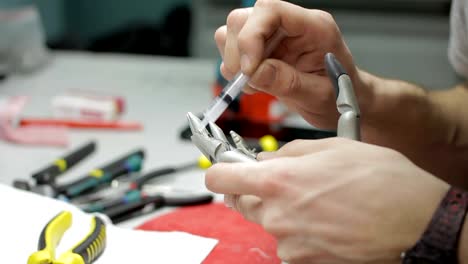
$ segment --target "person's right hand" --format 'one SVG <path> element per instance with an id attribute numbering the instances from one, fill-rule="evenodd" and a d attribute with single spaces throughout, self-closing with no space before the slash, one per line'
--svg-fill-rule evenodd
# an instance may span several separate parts
<path id="1" fill-rule="evenodd" d="M 221 72 L 226 79 L 231 80 L 239 70 L 251 77 L 248 87 L 244 88 L 246 92 L 262 91 L 276 96 L 290 108 L 298 112 L 310 123 L 319 128 L 326 129 L 335 129 L 338 116 L 336 109 L 336 96 L 331 83 L 326 75 L 324 63 L 324 55 L 328 52 L 333 52 L 344 66 L 354 83 L 358 99 L 361 104 L 367 100 L 369 91 L 363 88 L 351 55 L 332 16 L 324 11 L 306 9 L 287 2 L 272 0 L 259 0 L 253 8 L 238 9 L 231 12 L 227 19 L 227 25 L 219 28 L 214 35 L 223 60 L 221 67 Z M 269 38 L 281 29 L 286 34 L 285 38 L 274 50 L 269 59 L 263 60 L 264 50 Z"/>
<path id="2" fill-rule="evenodd" d="M 233 10 L 227 19 L 227 25 L 219 28 L 215 34 L 215 39 L 224 62 L 221 66 L 221 71 L 225 78 L 231 80 L 239 70 L 251 77 L 246 92 L 262 91 L 276 96 L 292 110 L 297 111 L 306 120 L 317 128 L 332 130 L 336 128 L 338 113 L 336 109 L 336 96 L 324 66 L 324 55 L 329 52 L 333 52 L 351 77 L 361 112 L 361 129 L 362 141 L 394 149 L 404 154 L 419 166 L 451 183 L 468 188 L 468 179 L 464 176 L 467 168 L 464 129 L 462 114 L 456 107 L 464 105 L 467 94 L 463 88 L 457 93 L 449 92 L 445 95 L 429 93 L 422 88 L 403 81 L 385 79 L 375 76 L 357 68 L 354 64 L 352 56 L 333 17 L 324 11 L 307 9 L 280 0 L 258 0 L 253 8 Z M 286 36 L 267 60 L 263 58 L 265 47 L 269 40 L 280 29 Z"/>
<path id="3" fill-rule="evenodd" d="M 401 154 L 386 148 L 340 138 L 331 138 L 320 140 L 298 140 L 287 144 L 275 152 L 258 154 L 259 162 L 243 163 L 217 163 L 207 170 L 205 181 L 207 188 L 213 192 L 229 195 L 228 205 L 243 214 L 246 219 L 262 225 L 265 230 L 278 239 L 278 257 L 291 264 L 313 263 L 342 264 L 372 263 L 379 264 L 394 264 L 401 263 L 400 254 L 412 247 L 421 236 L 449 186 L 432 175 L 416 166 Z"/>

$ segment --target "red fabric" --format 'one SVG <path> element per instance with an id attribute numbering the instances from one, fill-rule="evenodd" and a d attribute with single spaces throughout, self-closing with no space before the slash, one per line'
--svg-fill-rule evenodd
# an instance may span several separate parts
<path id="1" fill-rule="evenodd" d="M 277 243 L 273 236 L 265 232 L 261 226 L 247 221 L 238 213 L 228 208 L 224 204 L 217 203 L 213 204 L 182 208 L 168 214 L 158 217 L 143 224 L 137 229 L 159 231 L 182 231 L 205 237 L 216 238 L 219 242 L 203 263 L 206 264 L 277 264 L 282 263 L 276 255 Z"/>

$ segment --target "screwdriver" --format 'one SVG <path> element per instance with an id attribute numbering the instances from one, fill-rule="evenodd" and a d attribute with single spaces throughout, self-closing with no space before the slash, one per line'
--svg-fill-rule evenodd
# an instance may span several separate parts
<path id="1" fill-rule="evenodd" d="M 63 157 L 56 160 L 49 166 L 40 170 L 31 176 L 36 180 L 36 183 L 40 185 L 43 184 L 52 184 L 55 182 L 55 178 L 65 172 L 72 167 L 92 153 L 96 147 L 96 142 L 90 142 L 82 146 L 68 154 Z"/>
<path id="2" fill-rule="evenodd" d="M 135 196 L 139 196 L 141 188 L 148 182 L 156 178 L 178 172 L 180 172 L 197 167 L 204 169 L 210 168 L 211 164 L 208 159 L 201 155 L 197 162 L 192 162 L 184 165 L 163 167 L 154 170 L 129 182 L 118 183 L 117 187 L 112 187 L 80 197 L 72 201 L 74 204 L 81 205 L 81 208 L 87 211 L 92 212 L 101 211 L 110 204 L 123 199 L 126 200 L 133 200 Z"/>
<path id="3" fill-rule="evenodd" d="M 119 176 L 133 172 L 140 171 L 141 169 L 144 157 L 144 150 L 138 150 L 128 154 L 121 158 L 101 168 L 90 171 L 87 175 L 80 179 L 65 186 L 60 187 L 60 192 L 68 198 L 72 198 L 77 196 L 85 192 L 95 188 L 105 183 L 109 183 L 113 180 Z"/>
<path id="4" fill-rule="evenodd" d="M 221 92 L 213 101 L 209 107 L 204 113 L 204 117 L 201 123 L 202 127 L 206 127 L 209 122 L 215 122 L 227 108 L 232 101 L 237 98 L 250 79 L 250 77 L 239 71 L 233 79 L 226 86 Z M 274 34 L 268 41 L 265 48 L 264 57 L 265 58 L 269 57 L 273 51 L 279 44 L 286 35 L 283 29 L 278 29 Z"/>
<path id="5" fill-rule="evenodd" d="M 139 201 L 143 196 L 143 194 L 140 189 L 146 182 L 158 177 L 174 173 L 178 171 L 184 170 L 195 166 L 195 164 L 190 164 L 178 168 L 174 167 L 168 167 L 155 170 L 143 176 L 136 179 L 135 181 L 122 184 L 116 188 L 118 190 L 113 190 L 114 188 L 105 191 L 110 191 L 107 196 L 104 200 L 94 202 L 81 208 L 87 212 L 101 212 L 106 209 L 122 203 L 127 203 Z"/>

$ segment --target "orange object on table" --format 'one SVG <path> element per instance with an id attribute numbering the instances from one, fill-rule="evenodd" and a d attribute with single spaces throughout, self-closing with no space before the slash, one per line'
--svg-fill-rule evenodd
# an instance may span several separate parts
<path id="1" fill-rule="evenodd" d="M 272 123 L 276 123 L 282 120 L 285 116 L 277 116 L 272 113 L 272 108 L 273 104 L 277 103 L 277 98 L 271 95 L 264 93 L 259 93 L 252 94 L 241 94 L 239 101 L 239 108 L 238 112 L 230 113 L 235 119 L 240 119 L 249 121 L 255 123 L 268 124 Z M 213 84 L 213 91 L 215 97 L 220 94 L 223 88 L 222 86 L 217 83 Z M 225 115 L 220 117 L 225 118 L 228 114 Z"/>

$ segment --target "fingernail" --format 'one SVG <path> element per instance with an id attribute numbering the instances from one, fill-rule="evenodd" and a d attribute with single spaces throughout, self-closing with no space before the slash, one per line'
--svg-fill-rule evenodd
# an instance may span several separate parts
<path id="1" fill-rule="evenodd" d="M 241 70 L 244 74 L 245 73 L 250 69 L 251 64 L 250 57 L 249 59 L 248 55 L 244 54 L 241 57 Z"/>
<path id="2" fill-rule="evenodd" d="M 261 89 L 269 88 L 274 82 L 276 78 L 276 68 L 270 63 L 263 63 L 250 79 L 249 85 L 254 88 L 258 90 L 263 90 Z"/>

